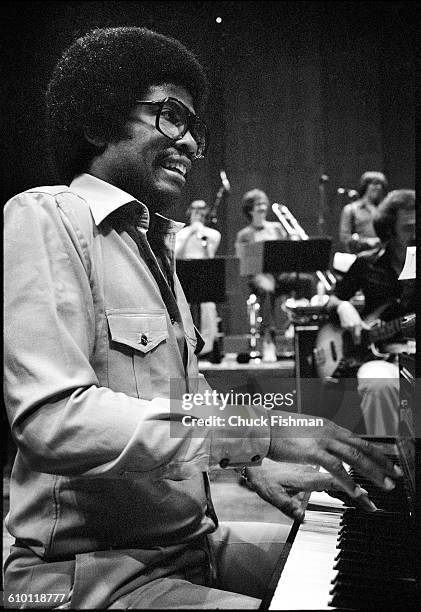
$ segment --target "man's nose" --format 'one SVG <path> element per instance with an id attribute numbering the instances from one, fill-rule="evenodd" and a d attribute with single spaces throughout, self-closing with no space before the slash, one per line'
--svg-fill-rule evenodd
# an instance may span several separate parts
<path id="1" fill-rule="evenodd" d="M 197 154 L 198 146 L 190 131 L 188 129 L 183 137 L 176 141 L 175 145 L 179 148 L 183 148 L 183 150 L 187 151 L 189 155 L 193 156 Z"/>

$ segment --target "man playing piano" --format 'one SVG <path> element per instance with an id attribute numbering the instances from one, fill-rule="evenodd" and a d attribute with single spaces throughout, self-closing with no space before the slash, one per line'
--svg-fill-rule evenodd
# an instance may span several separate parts
<path id="1" fill-rule="evenodd" d="M 205 107 L 207 81 L 201 63 L 180 42 L 144 28 L 124 27 L 93 30 L 73 43 L 58 62 L 47 91 L 48 130 L 61 185 L 35 188 L 13 197 L 5 206 L 5 402 L 17 452 L 10 483 L 10 510 L 5 523 L 15 540 L 5 564 L 4 584 L 7 606 L 84 609 L 257 608 L 285 537 L 280 525 L 219 525 L 213 508 L 208 475 L 209 465 L 240 469 L 252 482 L 257 492 L 291 516 L 302 517 L 301 505 L 282 490 L 282 483 L 303 485 L 305 476 L 299 464 L 296 478 L 287 463 L 321 465 L 331 474 L 308 476 L 308 487 L 328 486 L 334 481 L 369 510 L 370 503 L 343 467 L 342 461 L 354 465 L 385 490 L 394 489 L 394 478 L 403 476 L 391 461 L 365 441 L 327 421 L 320 427 L 282 428 L 266 424 L 267 410 L 258 406 L 227 406 L 225 415 L 236 413 L 253 420 L 235 432 L 210 425 L 184 426 L 183 393 L 211 391 L 198 371 L 195 333 L 188 305 L 174 270 L 173 237 L 179 226 L 162 215 L 182 193 L 191 165 L 206 154 L 207 128 L 197 114 Z M 233 557 L 230 550 L 241 542 L 241 554 Z M 203 413 L 202 403 L 192 412 L 198 420 Z M 260 465 L 267 456 L 272 469 Z M 221 417 L 219 403 L 213 409 Z"/>

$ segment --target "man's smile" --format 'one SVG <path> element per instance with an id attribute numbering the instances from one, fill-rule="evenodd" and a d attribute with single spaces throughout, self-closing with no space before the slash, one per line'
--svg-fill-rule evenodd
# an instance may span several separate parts
<path id="1" fill-rule="evenodd" d="M 165 169 L 170 170 L 170 171 L 179 173 L 181 176 L 185 177 L 188 171 L 187 167 L 185 163 L 179 160 L 175 161 L 176 160 L 164 160 L 161 164 L 161 166 Z"/>

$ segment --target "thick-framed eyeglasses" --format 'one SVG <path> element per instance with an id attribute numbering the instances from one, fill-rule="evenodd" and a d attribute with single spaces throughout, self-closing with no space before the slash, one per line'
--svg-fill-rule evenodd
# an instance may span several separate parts
<path id="1" fill-rule="evenodd" d="M 152 101 L 136 100 L 135 104 L 150 105 L 154 105 L 158 107 L 156 118 L 155 126 L 158 131 L 165 136 L 175 141 L 182 139 L 189 130 L 197 145 L 197 151 L 195 155 L 196 160 L 204 158 L 208 146 L 209 138 L 208 128 L 203 120 L 189 110 L 182 102 L 175 98 L 171 97 L 167 97 L 159 101 Z"/>

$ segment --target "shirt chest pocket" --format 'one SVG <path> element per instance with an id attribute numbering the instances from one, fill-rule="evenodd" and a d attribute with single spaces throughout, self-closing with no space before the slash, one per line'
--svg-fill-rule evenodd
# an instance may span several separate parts
<path id="1" fill-rule="evenodd" d="M 145 399 L 152 399 L 157 389 L 155 378 L 165 380 L 168 370 L 168 331 L 166 314 L 164 309 L 139 310 L 129 309 L 110 309 L 106 311 L 109 334 L 108 369 L 108 379 L 109 385 L 113 390 L 123 392 L 134 397 Z"/>

